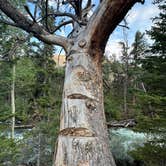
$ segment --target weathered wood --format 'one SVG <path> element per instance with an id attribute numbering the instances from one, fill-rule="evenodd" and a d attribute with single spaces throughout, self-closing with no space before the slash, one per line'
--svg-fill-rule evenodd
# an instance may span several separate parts
<path id="1" fill-rule="evenodd" d="M 103 0 L 99 6 L 98 7 L 96 11 L 91 18 L 88 25 L 86 29 L 87 37 L 87 41 L 90 45 L 89 49 L 90 48 L 100 48 L 104 50 L 105 48 L 105 46 L 110 34 L 112 33 L 117 26 L 122 20 L 127 13 L 138 0 Z"/>
<path id="2" fill-rule="evenodd" d="M 66 67 L 66 71 L 64 87 L 63 100 L 60 129 L 57 146 L 57 151 L 56 155 L 55 166 L 105 166 L 115 166 L 109 147 L 109 142 L 107 130 L 107 127 L 105 123 L 105 119 L 103 103 L 102 80 L 101 67 L 94 59 L 96 57 L 91 56 L 87 53 L 83 53 L 79 48 L 78 53 L 74 53 L 68 57 Z"/>

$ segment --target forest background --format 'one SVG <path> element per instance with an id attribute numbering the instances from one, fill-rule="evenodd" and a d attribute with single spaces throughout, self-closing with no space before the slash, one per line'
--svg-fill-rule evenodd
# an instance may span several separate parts
<path id="1" fill-rule="evenodd" d="M 106 55 L 103 59 L 103 79 L 105 100 L 104 100 L 106 117 L 110 133 L 110 142 L 117 165 L 123 166 L 128 165 L 165 166 L 166 162 L 166 120 L 165 106 L 166 100 L 166 76 L 166 63 L 165 59 L 166 35 L 166 8 L 165 1 L 161 0 L 153 3 L 159 7 L 159 15 L 152 19 L 153 24 L 150 30 L 143 32 L 137 31 L 131 45 L 128 39 L 128 23 L 124 21 L 125 27 L 120 27 L 123 34 L 123 40 L 119 43 L 121 56 L 114 54 L 110 55 L 106 51 Z M 16 28 L 10 27 L 4 24 L 0 24 L 0 132 L 0 165 L 24 165 L 47 166 L 52 165 L 54 151 L 55 141 L 58 134 L 59 124 L 59 116 L 61 105 L 61 99 L 64 77 L 64 67 L 58 67 L 58 63 L 53 60 L 53 54 L 59 56 L 60 49 L 40 42 L 27 35 L 27 34 Z M 113 137 L 114 133 L 111 131 L 118 127 L 132 127 L 132 131 L 144 133 L 146 140 L 144 143 L 134 145 L 134 148 L 127 152 L 130 158 L 123 158 L 123 149 L 115 147 L 115 143 Z M 19 6 L 22 11 L 24 1 L 14 1 L 15 5 Z M 151 38 L 151 42 L 147 43 L 146 35 Z M 52 19 L 48 25 L 51 27 Z M 118 148 L 118 152 L 114 150 Z M 3 19 L 3 14 L 0 18 Z M 119 138 L 118 141 L 123 141 Z"/>

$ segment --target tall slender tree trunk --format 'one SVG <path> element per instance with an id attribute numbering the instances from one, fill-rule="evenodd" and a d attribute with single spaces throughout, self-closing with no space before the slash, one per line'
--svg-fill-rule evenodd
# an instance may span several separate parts
<path id="1" fill-rule="evenodd" d="M 109 142 L 104 112 L 103 99 L 102 79 L 101 64 L 101 56 L 100 54 L 93 56 L 87 53 L 77 51 L 70 55 L 67 59 L 65 78 L 62 109 L 60 120 L 61 120 L 60 127 L 60 131 L 57 146 L 56 159 L 54 165 L 57 166 L 115 166 L 115 164 L 109 149 Z"/>
<path id="2" fill-rule="evenodd" d="M 41 154 L 41 133 L 39 131 L 38 140 L 38 149 L 37 162 L 37 166 L 40 166 L 40 162 Z"/>
<path id="3" fill-rule="evenodd" d="M 123 32 L 124 42 L 124 49 L 123 47 L 124 51 L 123 50 L 124 54 L 124 60 L 125 62 L 124 66 L 125 64 L 124 69 L 125 67 L 124 72 L 125 72 L 124 75 L 125 73 L 124 82 L 124 91 L 123 96 L 124 94 L 123 98 L 124 96 L 124 111 L 126 119 L 128 118 L 128 107 L 127 102 L 128 92 L 127 94 L 128 90 L 128 69 L 129 61 L 128 48 L 129 50 L 128 41 L 128 35 L 126 30 L 124 26 L 123 28 Z M 125 18 L 124 21 L 126 27 L 128 26 Z"/>
<path id="4" fill-rule="evenodd" d="M 125 73 L 124 84 L 124 91 L 123 96 L 124 94 L 123 98 L 124 96 L 124 109 L 125 117 L 127 118 L 128 117 L 128 113 L 127 102 L 127 88 L 128 90 L 127 85 L 128 85 L 127 82 L 128 80 L 127 73 Z"/>
<path id="5" fill-rule="evenodd" d="M 15 61 L 12 66 L 12 77 L 11 92 L 11 103 L 12 117 L 12 124 L 11 129 L 12 127 L 12 131 L 11 135 L 12 139 L 14 139 L 15 131 L 15 82 L 16 68 Z M 14 60 L 15 59 L 13 54 L 12 59 Z"/>

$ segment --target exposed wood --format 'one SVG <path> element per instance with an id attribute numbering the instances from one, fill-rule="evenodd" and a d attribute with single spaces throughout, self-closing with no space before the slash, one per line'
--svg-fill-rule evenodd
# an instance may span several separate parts
<path id="1" fill-rule="evenodd" d="M 96 135 L 93 133 L 93 132 L 86 128 L 82 127 L 74 128 L 76 127 L 72 127 L 70 128 L 66 128 L 60 131 L 59 134 L 60 135 L 64 136 L 68 136 L 83 137 L 92 137 Z"/>
<path id="2" fill-rule="evenodd" d="M 112 33 L 117 26 L 122 20 L 127 13 L 136 2 L 139 2 L 135 0 L 103 0 L 100 5 L 99 5 L 97 10 L 93 15 L 91 18 L 87 27 L 87 36 L 89 41 L 88 41 L 92 48 L 100 48 L 104 51 L 105 46 L 110 34 Z"/>
<path id="3" fill-rule="evenodd" d="M 86 53 L 80 53 L 81 49 L 78 45 L 77 53 L 71 54 L 67 59 L 65 78 L 63 100 L 62 106 L 60 130 L 57 145 L 56 154 L 54 166 L 76 166 L 80 165 L 81 166 L 85 165 L 90 166 L 116 166 L 112 156 L 110 152 L 108 135 L 107 131 L 107 127 L 105 123 L 105 119 L 103 103 L 102 80 L 101 67 L 94 60 L 92 56 Z"/>

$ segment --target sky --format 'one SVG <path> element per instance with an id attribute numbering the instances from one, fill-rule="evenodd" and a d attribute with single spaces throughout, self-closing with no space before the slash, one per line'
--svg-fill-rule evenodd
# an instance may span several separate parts
<path id="1" fill-rule="evenodd" d="M 147 30 L 149 30 L 153 24 L 151 18 L 152 18 L 157 15 L 158 15 L 159 11 L 159 10 L 156 5 L 154 5 L 152 4 L 152 0 L 146 0 L 144 5 L 138 3 L 128 12 L 127 17 L 127 22 L 130 29 L 126 29 L 127 37 L 130 46 L 133 43 L 135 35 L 136 32 L 139 31 L 143 33 L 144 32 Z M 111 34 L 106 46 L 105 53 L 108 56 L 112 56 L 112 54 L 116 54 L 116 58 L 119 59 L 121 55 L 121 47 L 119 44 L 120 41 L 124 41 L 123 28 L 121 27 L 117 27 L 112 34 Z M 150 43 L 152 42 L 148 36 L 146 34 L 145 36 L 146 40 Z M 120 24 L 124 24 L 123 22 Z"/>

